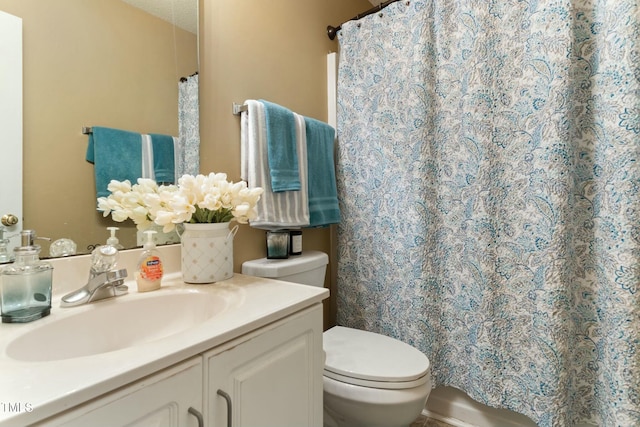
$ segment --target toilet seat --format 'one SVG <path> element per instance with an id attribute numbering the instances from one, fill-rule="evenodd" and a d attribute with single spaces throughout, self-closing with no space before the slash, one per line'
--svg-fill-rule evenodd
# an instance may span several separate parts
<path id="1" fill-rule="evenodd" d="M 324 376 L 349 384 L 382 389 L 404 389 L 417 387 L 429 381 L 430 362 L 424 354 L 412 346 L 393 338 L 379 334 L 340 326 L 336 326 L 326 331 L 323 335 L 323 345 L 326 355 Z"/>

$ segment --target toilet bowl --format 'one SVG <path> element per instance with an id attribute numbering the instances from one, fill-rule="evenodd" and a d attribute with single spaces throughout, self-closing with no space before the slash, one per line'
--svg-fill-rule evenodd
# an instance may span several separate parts
<path id="1" fill-rule="evenodd" d="M 376 333 L 337 326 L 326 331 L 323 335 L 323 345 L 326 356 L 323 381 L 324 389 L 324 399 L 325 427 L 393 427 L 408 426 L 421 414 L 431 389 L 430 363 L 425 355 L 413 347 L 398 340 Z"/>
<path id="2" fill-rule="evenodd" d="M 325 354 L 325 363 L 323 379 L 324 393 L 324 427 L 395 427 L 408 426 L 421 414 L 432 387 L 431 381 L 430 362 L 424 354 L 413 347 L 396 339 L 376 333 L 338 326 L 323 332 L 323 347 Z M 314 286 L 323 286 L 328 257 L 324 252 L 306 251 L 302 255 L 283 260 L 261 259 L 244 262 L 242 268 L 243 274 L 276 279 Z"/>

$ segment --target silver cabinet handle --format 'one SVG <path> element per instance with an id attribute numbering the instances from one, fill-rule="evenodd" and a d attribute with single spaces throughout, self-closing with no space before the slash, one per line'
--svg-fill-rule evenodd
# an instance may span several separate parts
<path id="1" fill-rule="evenodd" d="M 197 418 L 198 423 L 198 427 L 204 427 L 204 423 L 202 414 L 199 411 L 192 407 L 189 407 L 187 412 L 193 415 Z"/>
<path id="2" fill-rule="evenodd" d="M 225 399 L 227 406 L 227 427 L 232 427 L 232 404 L 231 397 L 227 393 L 222 390 L 218 389 L 217 394 Z"/>

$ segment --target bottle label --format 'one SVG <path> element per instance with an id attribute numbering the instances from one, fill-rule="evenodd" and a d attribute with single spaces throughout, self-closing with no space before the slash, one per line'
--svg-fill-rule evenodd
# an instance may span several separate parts
<path id="1" fill-rule="evenodd" d="M 141 270 L 140 274 L 144 279 L 153 281 L 161 279 L 163 275 L 163 268 L 161 260 L 156 256 L 149 256 L 142 262 L 141 266 Z"/>

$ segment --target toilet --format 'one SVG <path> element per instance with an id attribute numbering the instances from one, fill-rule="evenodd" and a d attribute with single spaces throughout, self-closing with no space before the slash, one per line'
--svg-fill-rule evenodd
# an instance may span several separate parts
<path id="1" fill-rule="evenodd" d="M 421 414 L 432 387 L 429 360 L 423 353 L 411 346 L 396 339 L 376 333 L 339 326 L 335 326 L 323 333 L 323 346 L 326 358 L 323 377 L 324 397 L 324 427 L 395 427 L 408 426 Z M 306 251 L 299 255 L 281 260 L 263 258 L 245 262 L 242 266 L 242 274 L 275 279 L 314 286 L 323 286 L 328 257 L 325 253 L 317 251 Z"/>

